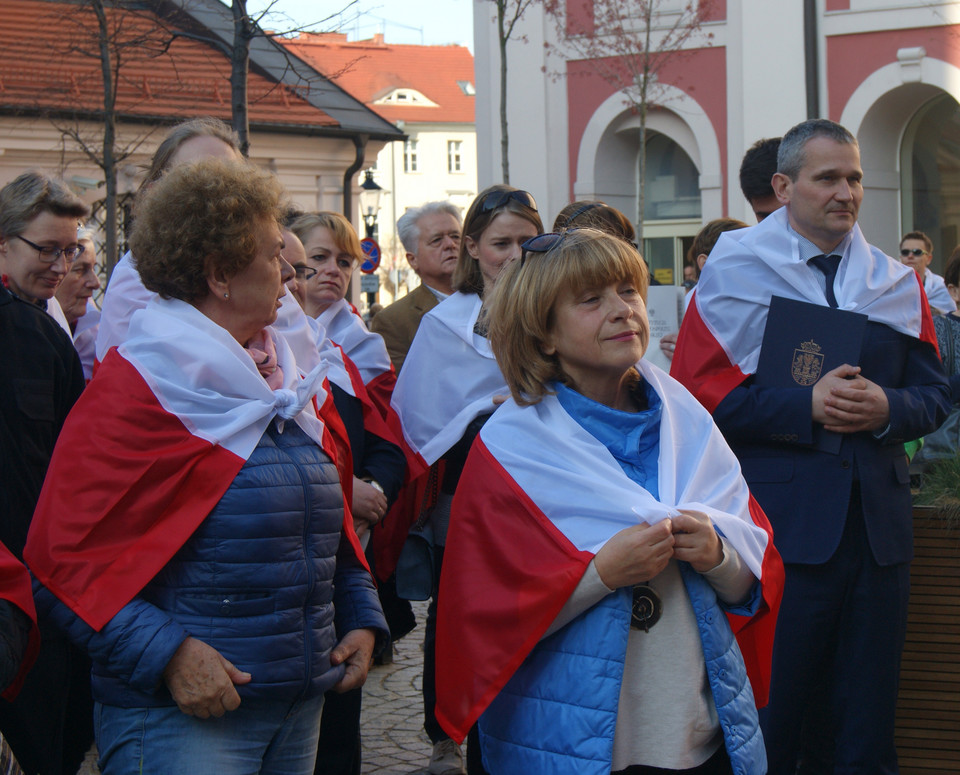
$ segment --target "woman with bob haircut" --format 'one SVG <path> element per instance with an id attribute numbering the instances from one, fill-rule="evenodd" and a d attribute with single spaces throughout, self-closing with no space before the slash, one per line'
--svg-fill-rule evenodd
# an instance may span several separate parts
<path id="1" fill-rule="evenodd" d="M 512 396 L 485 424 L 469 456 L 454 499 L 441 588 L 437 641 L 438 717 L 454 739 L 460 739 L 478 718 L 484 765 L 491 774 L 538 772 L 617 773 L 765 773 L 765 754 L 747 668 L 725 612 L 748 645 L 751 677 L 756 681 L 770 665 L 768 650 L 783 572 L 764 515 L 752 501 L 738 465 L 707 411 L 675 381 L 642 359 L 650 335 L 644 303 L 648 275 L 638 251 L 619 238 L 586 228 L 540 236 L 525 243 L 524 256 L 501 274 L 490 310 L 490 340 Z"/>
<path id="2" fill-rule="evenodd" d="M 38 607 L 91 655 L 100 769 L 105 773 L 313 773 L 324 691 L 347 691 L 363 683 L 376 639 L 387 632 L 371 578 L 345 510 L 333 428 L 322 419 L 318 408 L 329 401 L 323 362 L 304 375 L 287 343 L 271 328 L 293 268 L 281 257 L 281 185 L 248 163 L 209 159 L 175 167 L 144 193 L 131 242 L 141 279 L 157 296 L 132 316 L 127 342 L 110 351 L 63 427 L 40 498 L 24 556 L 34 575 Z"/>
<path id="3" fill-rule="evenodd" d="M 436 588 L 439 582 L 450 505 L 469 447 L 483 423 L 507 394 L 507 387 L 486 337 L 489 299 L 502 269 L 521 256 L 521 244 L 544 230 L 534 199 L 528 192 L 500 184 L 485 189 L 473 200 L 464 220 L 459 254 L 453 277 L 455 292 L 422 318 L 394 392 L 393 404 L 401 420 L 408 445 L 430 466 L 443 459 L 445 468 L 436 501 L 428 515 L 434 542 L 434 596 L 429 608 L 425 632 L 423 689 L 426 732 L 434 745 L 429 771 L 433 773 L 462 772 L 461 753 L 435 720 L 433 644 L 436 621 Z M 475 761 L 470 772 L 483 772 Z"/>

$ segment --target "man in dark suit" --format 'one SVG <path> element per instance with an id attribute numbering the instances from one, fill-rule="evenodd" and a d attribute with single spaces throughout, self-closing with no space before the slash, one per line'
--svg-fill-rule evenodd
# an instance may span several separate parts
<path id="1" fill-rule="evenodd" d="M 908 465 L 902 444 L 937 428 L 949 409 L 949 390 L 937 355 L 926 298 L 915 275 L 866 242 L 856 223 L 863 193 L 858 144 L 845 128 L 826 120 L 811 120 L 790 129 L 781 142 L 773 188 L 783 207 L 752 228 L 723 234 L 707 262 L 679 336 L 672 372 L 709 408 L 741 462 L 743 474 L 774 527 L 774 541 L 785 562 L 786 580 L 775 640 L 769 705 L 760 713 L 772 775 L 796 773 L 804 722 L 823 739 L 809 740 L 833 755 L 833 773 L 897 773 L 894 726 L 900 655 L 905 635 L 912 534 Z M 794 387 L 770 388 L 753 384 L 772 295 L 867 315 L 859 361 L 809 378 L 798 373 Z M 806 706 L 818 707 L 816 687 L 825 684 L 829 698 L 828 724 L 812 724 Z"/>
<path id="2" fill-rule="evenodd" d="M 380 311 L 371 321 L 371 330 L 382 336 L 395 369 L 399 373 L 423 315 L 452 293 L 451 281 L 459 252 L 461 229 L 460 210 L 450 202 L 438 201 L 407 210 L 397 223 L 398 233 L 406 251 L 407 261 L 420 277 L 422 283 L 407 295 Z"/>

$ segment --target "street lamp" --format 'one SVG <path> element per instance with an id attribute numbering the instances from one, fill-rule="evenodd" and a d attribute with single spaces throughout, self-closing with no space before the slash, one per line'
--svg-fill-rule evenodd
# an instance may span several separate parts
<path id="1" fill-rule="evenodd" d="M 374 305 L 379 287 L 379 277 L 375 274 L 374 270 L 380 259 L 380 250 L 375 238 L 377 219 L 380 206 L 380 201 L 384 191 L 373 179 L 373 169 L 367 169 L 363 183 L 360 185 L 359 204 L 365 227 L 365 242 L 369 240 L 372 245 L 364 246 L 364 251 L 374 259 L 373 268 L 367 269 L 361 268 L 361 272 L 370 272 L 361 277 L 361 290 L 366 293 L 368 310 Z"/>
<path id="2" fill-rule="evenodd" d="M 373 170 L 367 168 L 364 181 L 360 186 L 359 203 L 366 231 L 366 238 L 375 239 L 377 217 L 383 190 L 373 179 Z"/>

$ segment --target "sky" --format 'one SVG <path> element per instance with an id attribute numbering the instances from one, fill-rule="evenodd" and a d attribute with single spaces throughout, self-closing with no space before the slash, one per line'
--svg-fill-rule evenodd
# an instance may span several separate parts
<path id="1" fill-rule="evenodd" d="M 347 33 L 349 40 L 367 39 L 379 32 L 385 33 L 385 39 L 388 43 L 438 45 L 454 43 L 473 49 L 472 25 L 474 0 L 358 0 L 349 6 L 349 0 L 248 0 L 248 12 L 256 13 L 271 5 L 271 13 L 260 25 L 266 28 L 281 30 L 318 22 L 310 31 L 338 31 Z"/>

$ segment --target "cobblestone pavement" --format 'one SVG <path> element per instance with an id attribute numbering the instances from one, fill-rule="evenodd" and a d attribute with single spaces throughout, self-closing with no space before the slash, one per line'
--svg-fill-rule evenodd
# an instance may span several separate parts
<path id="1" fill-rule="evenodd" d="M 422 645 L 427 603 L 414 603 L 418 626 L 396 645 L 392 663 L 371 668 L 364 690 L 361 727 L 363 751 L 362 775 L 407 775 L 425 773 L 432 747 L 422 727 L 423 721 L 421 687 L 423 653 Z M 95 763 L 95 754 L 91 751 L 77 775 L 100 775 Z"/>
<path id="2" fill-rule="evenodd" d="M 425 773 L 432 747 L 422 727 L 423 718 L 421 688 L 422 666 L 422 644 L 427 603 L 413 603 L 418 625 L 413 631 L 396 644 L 392 664 L 372 667 L 364 688 L 362 717 L 363 775 L 396 775 L 414 773 Z"/>

